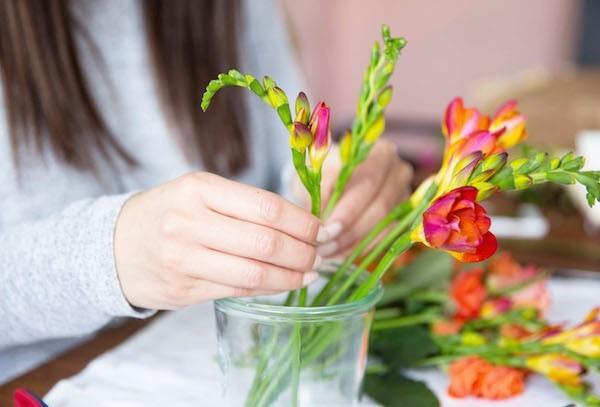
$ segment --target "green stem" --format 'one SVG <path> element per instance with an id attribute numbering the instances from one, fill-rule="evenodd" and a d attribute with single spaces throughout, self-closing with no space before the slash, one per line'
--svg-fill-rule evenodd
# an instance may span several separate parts
<path id="1" fill-rule="evenodd" d="M 374 272 L 372 272 L 367 280 L 360 285 L 354 293 L 350 296 L 349 301 L 353 301 L 362 297 L 372 290 L 383 275 L 393 264 L 399 255 L 409 249 L 412 245 L 412 241 L 410 237 L 410 231 L 403 234 L 395 241 L 386 254 L 378 264 Z"/>
<path id="2" fill-rule="evenodd" d="M 322 305 L 330 290 L 344 277 L 346 272 L 353 263 L 364 251 L 393 221 L 402 217 L 409 213 L 412 208 L 411 201 L 405 201 L 396 207 L 371 230 L 366 237 L 362 239 L 352 252 L 344 261 L 340 267 L 336 271 L 314 299 L 310 306 L 317 306 Z M 373 260 L 378 254 L 373 256 Z"/>
<path id="3" fill-rule="evenodd" d="M 341 169 L 335 185 L 331 196 L 323 213 L 323 219 L 328 218 L 335 207 L 341 196 L 355 168 L 355 166 L 348 163 L 343 165 Z"/>
<path id="4" fill-rule="evenodd" d="M 340 287 L 331 297 L 326 304 L 331 305 L 335 304 L 342 299 L 343 295 L 353 286 L 356 281 L 369 265 L 377 259 L 383 251 L 391 245 L 394 241 L 410 224 L 413 218 L 412 214 L 409 214 L 397 224 L 387 236 L 377 245 L 351 273 Z M 368 278 L 372 278 L 373 274 Z"/>
<path id="5" fill-rule="evenodd" d="M 423 314 L 412 315 L 394 318 L 390 318 L 381 320 L 375 320 L 373 324 L 372 329 L 374 331 L 397 328 L 402 327 L 422 324 L 431 322 L 437 319 L 441 316 L 437 313 L 421 313 Z"/>

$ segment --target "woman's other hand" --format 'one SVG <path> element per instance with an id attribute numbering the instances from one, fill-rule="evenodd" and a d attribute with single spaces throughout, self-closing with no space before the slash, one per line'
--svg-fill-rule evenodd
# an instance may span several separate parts
<path id="1" fill-rule="evenodd" d="M 320 245 L 318 251 L 323 257 L 332 257 L 346 252 L 359 242 L 372 228 L 379 221 L 394 207 L 409 196 L 412 171 L 410 166 L 399 158 L 394 144 L 386 140 L 379 140 L 373 148 L 368 157 L 362 164 L 357 167 L 340 200 L 331 214 L 324 222 L 324 227 L 320 235 Z M 323 178 L 324 201 L 326 202 L 337 177 L 341 165 L 338 152 L 330 152 L 330 158 L 325 164 Z"/>
<path id="2" fill-rule="evenodd" d="M 318 274 L 311 271 L 320 260 L 315 247 L 319 224 L 318 219 L 273 193 L 245 185 L 208 173 L 192 173 L 132 197 L 125 204 L 117 221 L 114 240 L 115 259 L 120 283 L 126 298 L 133 306 L 156 309 L 170 309 L 223 297 L 267 294 L 299 288 L 315 280 Z"/>

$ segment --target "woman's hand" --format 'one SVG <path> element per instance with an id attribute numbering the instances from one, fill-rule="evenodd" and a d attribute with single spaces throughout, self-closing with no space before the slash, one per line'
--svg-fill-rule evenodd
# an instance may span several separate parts
<path id="1" fill-rule="evenodd" d="M 207 173 L 193 173 L 181 177 L 158 187 L 134 196 L 126 202 L 117 221 L 114 241 L 115 259 L 122 290 L 127 300 L 134 306 L 155 309 L 170 309 L 223 297 L 267 294 L 299 288 L 315 280 L 318 276 L 312 270 L 320 260 L 315 247 L 319 224 L 318 219 L 275 194 Z"/>
<path id="2" fill-rule="evenodd" d="M 412 171 L 410 166 L 399 158 L 394 144 L 386 140 L 379 140 L 370 153 L 367 159 L 356 169 L 339 202 L 325 223 L 319 239 L 321 244 L 318 251 L 323 257 L 332 257 L 348 251 L 364 237 L 378 221 L 382 219 L 390 210 L 409 196 Z M 331 152 L 330 157 L 325 164 L 323 176 L 323 194 L 325 203 L 330 194 L 340 169 L 341 165 L 338 154 Z"/>

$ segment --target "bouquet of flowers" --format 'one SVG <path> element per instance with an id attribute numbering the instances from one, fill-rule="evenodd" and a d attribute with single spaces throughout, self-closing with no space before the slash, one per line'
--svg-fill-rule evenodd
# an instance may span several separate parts
<path id="1" fill-rule="evenodd" d="M 404 258 L 386 284 L 389 289 L 379 305 L 376 314 L 370 346 L 372 359 L 378 361 L 369 367 L 365 390 L 373 397 L 387 406 L 399 405 L 438 406 L 436 398 L 422 383 L 412 381 L 400 374 L 400 370 L 410 367 L 440 365 L 445 367 L 450 379 L 448 393 L 453 397 L 461 398 L 471 396 L 494 400 L 505 399 L 523 393 L 528 374 L 541 374 L 554 383 L 572 399 L 588 406 L 600 406 L 600 398 L 590 392 L 590 387 L 583 378 L 587 372 L 600 372 L 600 307 L 593 308 L 581 323 L 571 327 L 549 323 L 545 318 L 550 302 L 546 272 L 533 266 L 521 266 L 507 253 L 501 253 L 493 257 L 482 267 L 469 268 L 454 262 L 445 254 L 430 252 L 411 253 L 412 259 Z M 403 388 L 401 392 L 380 391 L 384 388 Z M 414 387 L 420 399 L 414 400 L 415 391 L 407 391 Z M 414 398 L 407 404 L 407 393 Z"/>
<path id="2" fill-rule="evenodd" d="M 481 202 L 497 193 L 528 188 L 541 183 L 580 184 L 586 186 L 588 202 L 592 205 L 600 200 L 600 171 L 584 171 L 584 158 L 569 153 L 559 157 L 530 148 L 513 158 L 507 151 L 527 138 L 525 119 L 518 110 L 516 102 L 506 102 L 491 118 L 475 108 L 465 107 L 462 99 L 456 98 L 448 105 L 442 123 L 442 132 L 446 140 L 443 161 L 439 171 L 424 181 L 405 202 L 399 204 L 383 218 L 336 269 L 322 289 L 313 298 L 308 298 L 306 288 L 289 293 L 284 306 L 315 307 L 356 302 L 370 293 L 401 256 L 417 243 L 449 254 L 460 262 L 478 262 L 488 258 L 497 250 L 497 240 L 490 231 L 490 220 Z M 236 86 L 249 89 L 277 113 L 288 134 L 292 160 L 299 178 L 311 197 L 313 215 L 326 217 L 336 204 L 353 172 L 367 156 L 385 128 L 385 110 L 392 98 L 392 89 L 388 84 L 405 39 L 392 37 L 387 26 L 382 27 L 382 43 L 375 42 L 364 78 L 352 127 L 341 138 L 339 149 L 343 164 L 332 197 L 324 206 L 321 200 L 321 169 L 331 146 L 330 110 L 326 103 L 320 102 L 312 108 L 306 95 L 302 91 L 296 98 L 292 112 L 287 95 L 272 78 L 266 77 L 261 82 L 253 76 L 233 70 L 221 74 L 209 83 L 202 100 L 202 109 L 206 110 L 215 94 L 224 86 Z M 340 332 L 328 326 L 307 329 L 299 326 L 283 351 L 299 356 L 295 359 L 267 367 L 259 362 L 256 378 L 248 397 L 247 405 L 269 404 L 278 396 L 271 383 L 287 383 L 297 387 L 298 373 L 303 364 L 317 357 Z M 371 267 L 372 271 L 364 279 L 365 271 Z M 280 379 L 291 371 L 289 380 Z M 274 351 L 266 347 L 264 354 Z"/>

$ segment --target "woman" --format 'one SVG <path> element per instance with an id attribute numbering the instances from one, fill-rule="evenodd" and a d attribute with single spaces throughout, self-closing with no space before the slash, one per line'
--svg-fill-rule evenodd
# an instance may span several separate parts
<path id="1" fill-rule="evenodd" d="M 179 0 L 74 1 L 6 0 L 0 2 L 0 59 L 2 94 L 0 101 L 0 267 L 0 381 L 6 380 L 54 355 L 118 317 L 146 317 L 158 309 L 172 309 L 217 298 L 278 292 L 302 287 L 315 279 L 314 267 L 323 258 L 348 250 L 404 194 L 410 174 L 389 146 L 382 142 L 355 176 L 338 208 L 323 225 L 306 211 L 266 189 L 282 192 L 291 180 L 280 177 L 290 156 L 284 131 L 271 111 L 250 98 L 240 101 L 242 92 L 218 95 L 209 113 L 202 115 L 197 104 L 204 85 L 219 72 L 236 65 L 257 75 L 271 74 L 288 90 L 300 89 L 288 40 L 274 1 L 242 3 L 220 0 L 191 1 Z M 333 161 L 325 171 L 325 184 L 331 185 L 339 166 Z"/>

